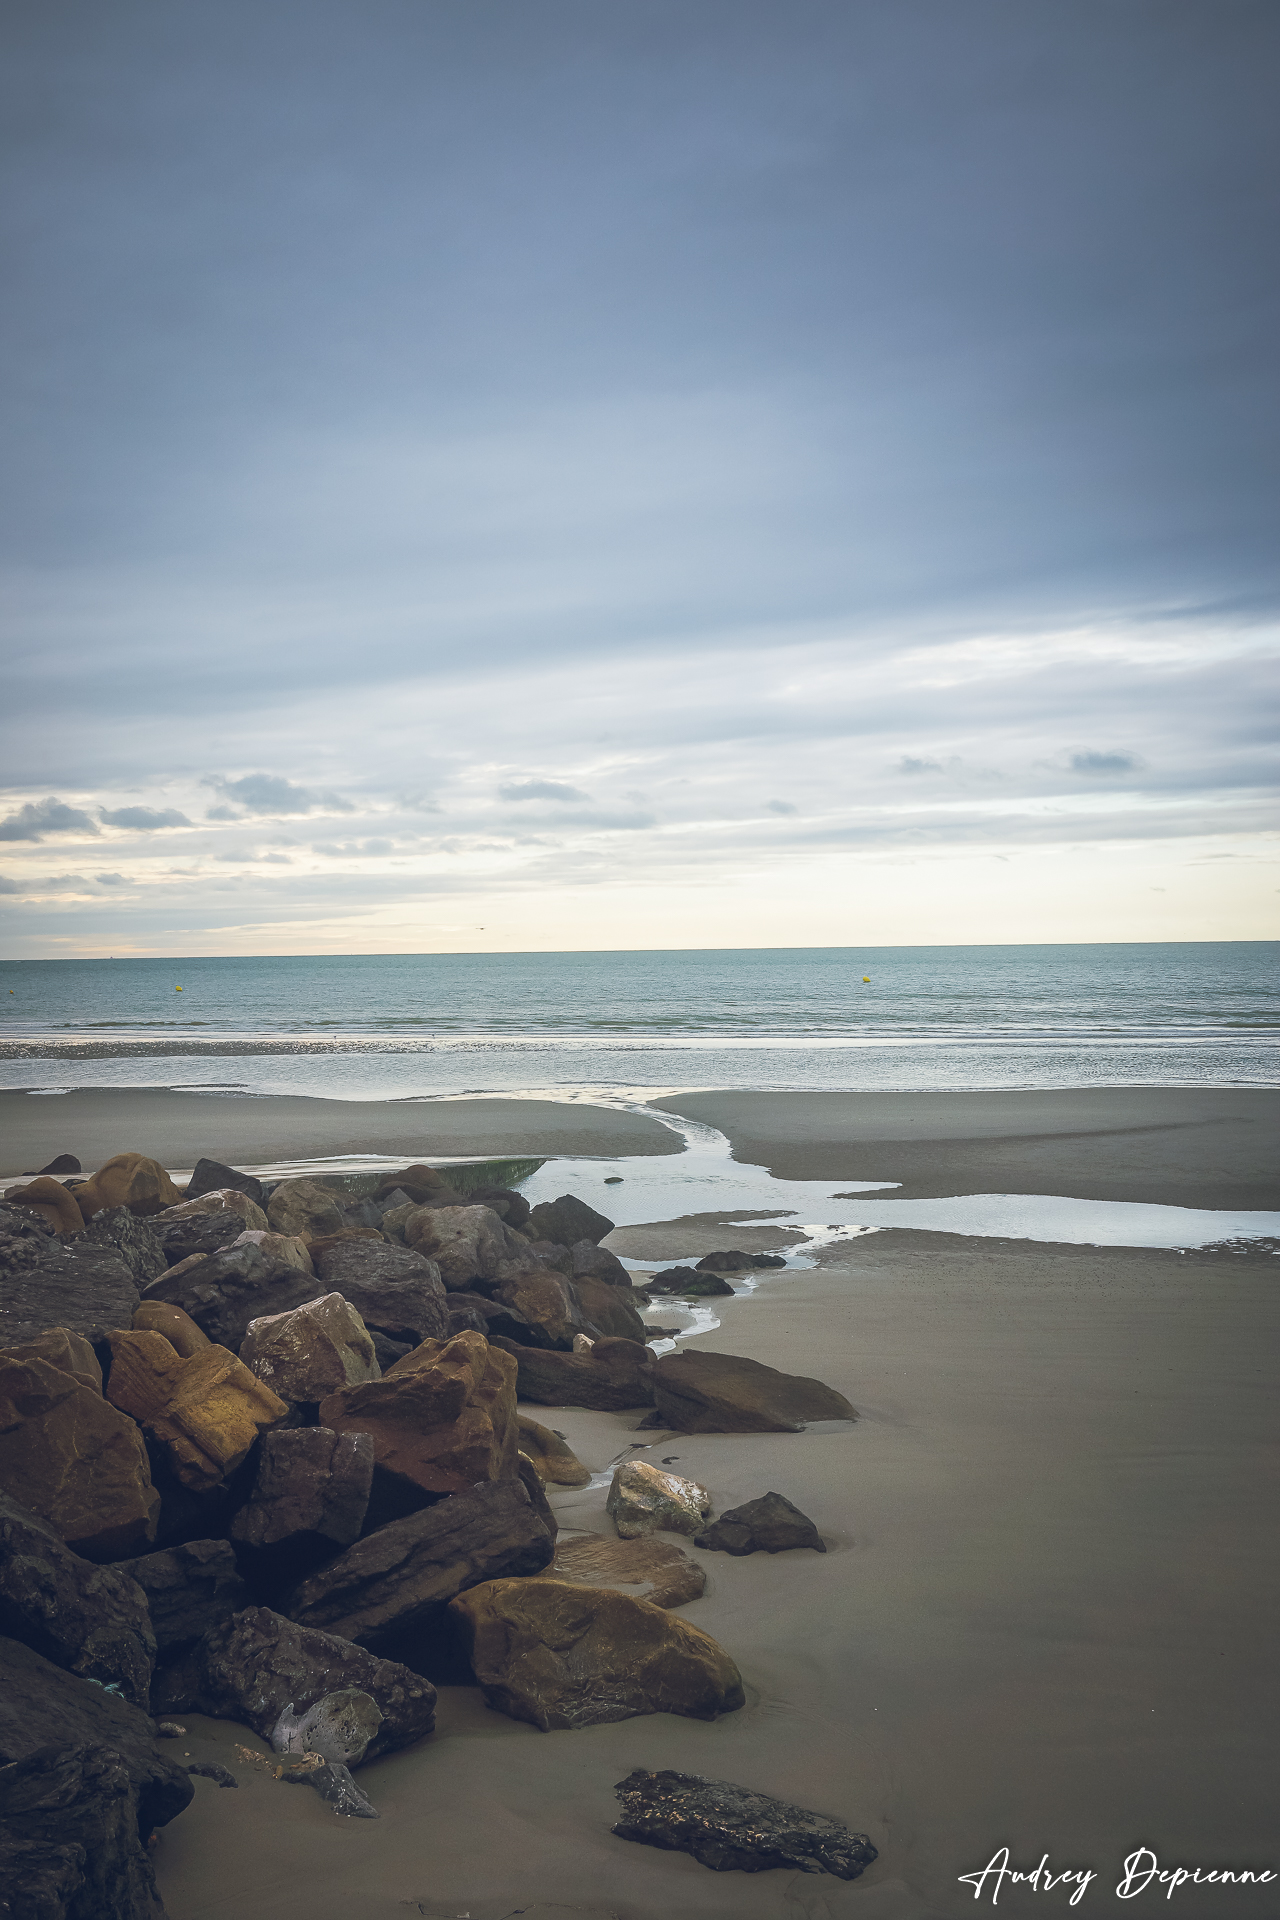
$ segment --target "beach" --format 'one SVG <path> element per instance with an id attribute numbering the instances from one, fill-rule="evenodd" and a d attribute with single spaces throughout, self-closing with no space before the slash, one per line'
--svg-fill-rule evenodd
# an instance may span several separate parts
<path id="1" fill-rule="evenodd" d="M 244 1728 L 191 1716 L 186 1749 L 233 1765 L 236 1794 L 199 1780 L 195 1805 L 163 1832 L 154 1859 L 171 1920 L 419 1914 L 497 1920 L 516 1911 L 638 1920 L 853 1915 L 909 1920 L 974 1912 L 975 1889 L 959 1881 L 1008 1846 L 1014 1866 L 1093 1871 L 1079 1911 L 1132 1911 L 1115 1893 L 1125 1857 L 1146 1846 L 1166 1865 L 1267 1867 L 1273 1827 L 1267 1781 L 1274 1703 L 1267 1699 L 1273 1561 L 1263 1526 L 1273 1434 L 1267 1408 L 1276 1328 L 1275 1264 L 1266 1254 L 1070 1247 L 893 1231 L 829 1249 L 810 1270 L 766 1275 L 752 1296 L 715 1302 L 721 1325 L 693 1342 L 826 1380 L 858 1408 L 858 1422 L 791 1435 L 637 1434 L 637 1415 L 536 1408 L 598 1472 L 636 1444 L 711 1488 L 716 1512 L 774 1488 L 816 1520 L 829 1549 L 741 1559 L 690 1549 L 708 1571 L 707 1593 L 681 1610 L 728 1649 L 744 1674 L 747 1707 L 709 1724 L 661 1715 L 548 1735 L 487 1710 L 473 1688 L 442 1687 L 436 1735 L 418 1747 L 360 1770 L 379 1822 L 341 1821 L 235 1759 Z M 870 1834 L 880 1858 L 856 1883 L 786 1871 L 730 1874 L 612 1837 L 613 1784 L 638 1765 L 727 1778 L 835 1816 Z M 1050 1141 L 1134 1139 L 1193 1142 L 1217 1096 L 1156 1091 L 1087 1127 L 1077 1099 L 1025 1147 L 1030 1169 Z M 824 1136 L 808 1100 L 749 1102 L 753 1135 L 781 1159 L 850 1177 L 848 1124 Z M 1004 1185 L 1017 1168 L 1002 1116 L 951 1107 L 944 1135 L 975 1169 L 994 1138 Z M 1274 1887 L 1180 1887 L 1175 1907 L 1199 1920 L 1273 1915 Z M 603 1486 L 551 1492 L 561 1526 L 608 1532 Z M 998 1904 L 1013 1914 L 1065 1909 L 1068 1894 L 1005 1886 Z M 1221 1094 L 1242 1128 L 1274 1124 L 1277 1096 Z M 650 1259 L 694 1253 L 689 1226 L 645 1227 Z M 1266 1191 L 1266 1166 L 1232 1162 L 1197 1190 L 1206 1205 L 1239 1177 Z M 860 1101 L 869 1143 L 896 1151 L 902 1119 Z M 715 1095 L 667 1103 L 717 1113 L 729 1130 L 743 1122 Z M 1129 1179 L 1112 1198 L 1151 1198 L 1141 1167 Z M 616 1237 L 638 1259 L 635 1227 Z M 533 1130 L 517 1150 L 548 1146 Z"/>

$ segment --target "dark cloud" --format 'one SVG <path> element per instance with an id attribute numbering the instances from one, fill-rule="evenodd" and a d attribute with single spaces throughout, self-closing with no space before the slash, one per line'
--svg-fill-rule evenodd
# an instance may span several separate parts
<path id="1" fill-rule="evenodd" d="M 567 803 L 585 802 L 589 797 L 586 793 L 568 784 L 549 780 L 529 779 L 504 784 L 499 788 L 500 797 L 511 802 L 546 800 Z"/>
<path id="2" fill-rule="evenodd" d="M 0 821 L 0 841 L 40 841 L 46 834 L 66 832 L 97 834 L 99 830 L 87 813 L 50 796 L 40 802 L 26 804 Z"/>
<path id="3" fill-rule="evenodd" d="M 113 810 L 99 809 L 99 817 L 105 824 L 137 831 L 153 831 L 170 827 L 188 827 L 192 824 L 186 815 L 175 809 L 158 810 L 142 806 L 130 806 Z"/>
<path id="4" fill-rule="evenodd" d="M 352 804 L 333 792 L 300 787 L 280 776 L 258 773 L 231 780 L 221 776 L 208 776 L 203 783 L 226 796 L 235 807 L 222 806 L 210 812 L 208 817 L 226 820 L 247 816 L 294 816 L 317 811 L 349 813 L 355 811 Z"/>

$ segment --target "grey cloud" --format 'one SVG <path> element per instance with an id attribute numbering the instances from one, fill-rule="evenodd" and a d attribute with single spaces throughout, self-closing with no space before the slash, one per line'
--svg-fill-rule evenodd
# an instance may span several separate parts
<path id="1" fill-rule="evenodd" d="M 939 772 L 943 771 L 942 763 L 936 760 L 903 755 L 898 762 L 898 769 L 901 773 L 909 775 L 918 774 L 926 772 Z"/>
<path id="2" fill-rule="evenodd" d="M 1138 754 L 1122 750 L 1102 751 L 1090 750 L 1074 752 L 1069 756 L 1068 766 L 1072 772 L 1088 775 L 1124 774 L 1143 770 L 1147 764 Z"/>
<path id="3" fill-rule="evenodd" d="M 771 799 L 765 803 L 767 811 L 779 815 L 794 815 L 799 810 L 791 803 L 776 799 Z"/>
<path id="4" fill-rule="evenodd" d="M 64 832 L 85 832 L 96 835 L 99 830 L 87 813 L 70 806 L 52 795 L 40 802 L 24 804 L 20 809 L 0 820 L 0 841 L 40 841 L 45 834 Z"/>
<path id="5" fill-rule="evenodd" d="M 222 823 L 232 823 L 241 820 L 244 816 L 231 807 L 223 805 L 206 810 L 206 820 Z"/>
<path id="6" fill-rule="evenodd" d="M 21 893 L 25 890 L 22 884 L 0 874 L 0 894 L 8 895 Z"/>
<path id="7" fill-rule="evenodd" d="M 318 810 L 349 813 L 356 810 L 353 805 L 332 791 L 308 789 L 294 784 L 280 776 L 258 773 L 231 780 L 221 776 L 209 776 L 201 783 L 221 793 L 247 816 L 288 816 L 304 814 Z M 240 817 L 224 805 L 215 816 L 220 819 Z"/>
<path id="8" fill-rule="evenodd" d="M 373 838 L 360 843 L 337 844 L 333 843 L 316 843 L 312 850 L 318 855 L 335 858 L 353 858 L 385 856 L 395 851 L 395 843 L 390 840 Z"/>
<path id="9" fill-rule="evenodd" d="M 567 803 L 585 802 L 589 797 L 586 793 L 568 784 L 547 780 L 529 779 L 502 785 L 498 791 L 504 800 L 514 802 L 532 801 L 541 799 Z"/>
<path id="10" fill-rule="evenodd" d="M 129 885 L 133 883 L 123 874 L 116 872 L 102 872 L 92 876 L 98 884 L 110 887 Z"/>
<path id="11" fill-rule="evenodd" d="M 192 824 L 186 815 L 175 809 L 158 810 L 142 806 L 129 806 L 113 810 L 99 809 L 99 817 L 105 824 L 137 831 L 153 831 L 170 827 L 188 827 Z"/>

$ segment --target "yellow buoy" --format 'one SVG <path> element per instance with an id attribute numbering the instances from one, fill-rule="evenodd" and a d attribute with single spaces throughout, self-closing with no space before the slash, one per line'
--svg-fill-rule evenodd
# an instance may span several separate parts
<path id="1" fill-rule="evenodd" d="M 870 984 L 870 976 L 863 976 L 862 978 L 864 984 Z"/>
<path id="2" fill-rule="evenodd" d="M 181 986 L 175 986 L 175 991 L 180 993 L 183 990 Z"/>

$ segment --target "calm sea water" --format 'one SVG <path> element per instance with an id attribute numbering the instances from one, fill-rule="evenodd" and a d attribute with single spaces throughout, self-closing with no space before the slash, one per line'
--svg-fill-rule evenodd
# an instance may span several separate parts
<path id="1" fill-rule="evenodd" d="M 897 1089 L 1280 1083 L 1280 942 L 1119 945 L 789 949 L 508 955 L 411 955 L 0 962 L 0 1085 L 57 1088 L 94 1085 L 217 1087 L 359 1098 L 574 1089 L 631 1093 L 693 1087 Z"/>

